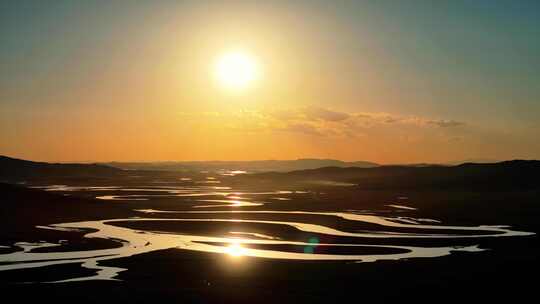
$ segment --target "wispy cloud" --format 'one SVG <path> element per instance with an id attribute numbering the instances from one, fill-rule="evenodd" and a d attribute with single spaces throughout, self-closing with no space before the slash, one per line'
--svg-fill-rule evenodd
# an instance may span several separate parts
<path id="1" fill-rule="evenodd" d="M 453 120 L 438 119 L 382 113 L 356 112 L 351 113 L 325 108 L 311 106 L 298 108 L 257 111 L 240 111 L 223 113 L 213 112 L 191 113 L 181 113 L 184 118 L 215 120 L 220 127 L 251 132 L 269 132 L 274 131 L 298 133 L 316 136 L 341 136 L 354 137 L 361 136 L 370 130 L 381 128 L 401 128 L 405 127 L 422 128 L 453 128 L 466 125 L 465 123 Z"/>
<path id="2" fill-rule="evenodd" d="M 307 119 L 326 121 L 330 121 L 334 122 L 343 121 L 350 118 L 350 114 L 342 112 L 334 111 L 323 108 L 315 107 L 308 107 L 303 109 L 305 115 Z"/>
<path id="3" fill-rule="evenodd" d="M 462 122 L 451 120 L 430 120 L 426 122 L 429 124 L 436 125 L 436 126 L 446 128 L 453 127 L 457 127 L 462 126 L 465 124 Z"/>

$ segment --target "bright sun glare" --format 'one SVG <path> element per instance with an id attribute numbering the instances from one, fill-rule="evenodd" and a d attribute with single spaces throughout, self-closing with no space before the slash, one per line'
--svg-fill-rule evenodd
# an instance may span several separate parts
<path id="1" fill-rule="evenodd" d="M 226 246 L 225 252 L 229 255 L 233 257 L 239 257 L 245 255 L 246 249 L 239 244 L 240 243 L 231 243 L 227 248 Z"/>
<path id="2" fill-rule="evenodd" d="M 215 69 L 216 77 L 219 83 L 226 88 L 235 90 L 244 89 L 251 85 L 253 81 L 257 79 L 259 75 L 259 67 L 256 58 L 247 52 L 235 51 L 224 54 L 218 58 Z"/>

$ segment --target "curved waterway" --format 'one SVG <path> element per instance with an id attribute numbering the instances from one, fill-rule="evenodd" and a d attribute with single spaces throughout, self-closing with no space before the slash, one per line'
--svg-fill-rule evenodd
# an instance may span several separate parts
<path id="1" fill-rule="evenodd" d="M 276 236 L 245 232 L 231 231 L 231 234 L 253 236 L 253 238 L 210 236 L 164 232 L 147 231 L 122 227 L 123 223 L 150 222 L 190 222 L 251 223 L 284 225 L 316 235 L 326 235 L 365 238 L 477 238 L 533 235 L 528 232 L 514 231 L 502 226 L 489 226 L 467 227 L 438 225 L 402 224 L 383 217 L 338 212 L 334 213 L 312 212 L 251 211 L 251 213 L 294 214 L 312 214 L 338 217 L 354 221 L 360 221 L 393 227 L 411 227 L 429 230 L 459 230 L 473 232 L 482 232 L 483 234 L 462 235 L 418 233 L 391 234 L 379 231 L 355 233 L 342 231 L 321 225 L 298 222 L 215 218 L 204 219 L 198 218 L 130 218 L 55 224 L 46 227 L 50 229 L 66 230 L 71 229 L 93 229 L 97 231 L 85 235 L 86 238 L 103 238 L 117 240 L 122 243 L 121 247 L 109 249 L 63 252 L 60 244 L 56 246 L 59 250 L 55 252 L 31 252 L 33 248 L 54 246 L 49 243 L 26 244 L 14 244 L 25 249 L 21 251 L 0 255 L 0 271 L 48 266 L 71 263 L 82 263 L 82 267 L 95 270 L 95 275 L 75 278 L 56 282 L 102 279 L 107 280 L 113 279 L 124 269 L 99 265 L 100 261 L 126 257 L 158 250 L 175 248 L 195 251 L 263 258 L 301 260 L 334 260 L 364 262 L 373 262 L 381 260 L 395 260 L 413 258 L 431 258 L 444 256 L 456 251 L 465 251 L 472 252 L 483 251 L 477 245 L 458 247 L 454 246 L 432 247 L 381 245 L 372 245 L 360 243 L 321 243 L 280 240 Z M 380 248 L 394 251 L 378 254 L 319 254 L 307 252 L 293 252 L 280 250 L 249 248 L 249 245 L 292 245 L 310 247 L 345 247 Z M 204 211 L 208 214 L 231 213 L 230 211 Z M 140 210 L 145 213 L 168 212 L 155 210 Z M 188 214 L 196 211 L 179 212 L 169 211 L 170 212 Z M 249 211 L 238 211 L 237 213 L 250 213 Z"/>
<path id="2" fill-rule="evenodd" d="M 307 192 L 278 191 L 260 192 L 236 192 L 229 189 L 221 189 L 196 187 L 160 188 L 83 187 L 79 190 L 61 185 L 48 188 L 49 191 L 116 191 L 149 192 L 149 194 L 127 194 L 128 198 L 133 200 L 150 199 L 154 196 L 180 196 L 187 195 L 208 196 L 223 195 L 224 199 L 199 199 L 193 208 L 222 207 L 228 210 L 170 210 L 140 209 L 136 210 L 142 217 L 137 217 L 53 224 L 37 228 L 64 231 L 94 231 L 84 234 L 84 238 L 101 238 L 117 241 L 122 245 L 116 248 L 79 251 L 63 251 L 64 242 L 57 244 L 45 243 L 16 243 L 12 245 L 23 250 L 0 255 L 0 271 L 42 267 L 73 263 L 80 263 L 82 267 L 96 271 L 93 275 L 77 277 L 55 282 L 94 280 L 114 280 L 123 268 L 104 266 L 99 262 L 166 249 L 176 249 L 219 254 L 235 259 L 249 257 L 272 259 L 301 260 L 326 260 L 360 262 L 374 262 L 382 260 L 399 260 L 413 258 L 434 258 L 448 255 L 454 252 L 477 252 L 482 251 L 477 242 L 484 238 L 496 238 L 527 236 L 535 233 L 512 230 L 509 226 L 452 226 L 440 224 L 437 220 L 402 216 L 382 215 L 371 212 L 321 212 L 299 211 L 249 210 L 229 207 L 254 207 L 272 203 L 264 202 L 251 202 L 244 196 L 263 195 L 278 196 L 288 200 L 292 194 Z M 371 227 L 370 230 L 346 231 L 317 222 L 311 222 L 314 216 Z M 450 245 L 441 247 L 413 246 L 417 239 L 443 240 L 450 244 L 460 239 L 467 239 L 471 245 L 463 246 Z M 304 241 L 285 239 L 271 227 L 285 227 L 311 236 Z M 191 230 L 182 231 L 182 225 L 222 225 L 222 233 L 208 228 L 207 234 L 195 233 Z M 391 240 L 411 239 L 410 245 L 392 245 Z M 414 208 L 403 205 L 388 205 L 411 213 Z M 268 227 L 264 232 L 250 230 L 253 225 Z M 124 196 L 100 196 L 101 199 L 119 200 Z M 35 248 L 50 247 L 46 252 L 35 252 Z M 180 231 L 166 231 L 172 223 Z M 339 254 L 329 253 L 333 251 L 317 249 L 339 249 Z M 141 227 L 149 226 L 160 227 L 160 231 Z M 289 248 L 303 248 L 303 250 L 293 250 Z M 373 240 L 378 240 L 377 244 L 373 244 Z"/>
<path id="3" fill-rule="evenodd" d="M 42 186 L 33 187 L 48 191 L 69 192 L 79 191 L 90 192 L 128 192 L 145 193 L 143 194 L 130 194 L 98 195 L 94 197 L 99 200 L 122 201 L 146 201 L 157 198 L 194 197 L 194 198 L 215 197 L 222 197 L 225 199 L 199 199 L 198 202 L 204 202 L 212 204 L 199 204 L 192 207 L 195 208 L 226 207 L 237 207 L 260 206 L 265 204 L 262 202 L 247 201 L 243 196 L 276 195 L 305 194 L 309 192 L 303 191 L 293 191 L 283 190 L 258 192 L 250 191 L 232 191 L 230 187 L 224 186 L 164 186 L 142 187 L 99 186 L 78 186 L 56 185 Z M 290 200 L 290 198 L 278 197 L 274 197 L 275 200 Z"/>

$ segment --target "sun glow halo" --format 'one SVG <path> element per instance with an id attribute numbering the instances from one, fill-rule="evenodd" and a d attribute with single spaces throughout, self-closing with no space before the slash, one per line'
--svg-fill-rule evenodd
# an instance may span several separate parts
<path id="1" fill-rule="evenodd" d="M 218 58 L 215 69 L 216 78 L 221 85 L 226 88 L 235 90 L 244 89 L 251 85 L 253 81 L 259 77 L 259 67 L 256 58 L 247 52 L 239 51 L 225 53 L 225 54 Z"/>

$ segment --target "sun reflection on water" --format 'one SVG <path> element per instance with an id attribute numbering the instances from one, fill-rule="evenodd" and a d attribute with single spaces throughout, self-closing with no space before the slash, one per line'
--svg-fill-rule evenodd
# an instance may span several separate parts
<path id="1" fill-rule="evenodd" d="M 233 257 L 240 257 L 245 255 L 247 250 L 247 249 L 241 246 L 241 244 L 237 243 L 231 243 L 230 245 L 226 247 L 225 252 L 226 253 L 230 256 Z"/>

